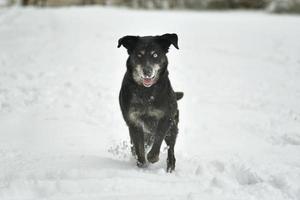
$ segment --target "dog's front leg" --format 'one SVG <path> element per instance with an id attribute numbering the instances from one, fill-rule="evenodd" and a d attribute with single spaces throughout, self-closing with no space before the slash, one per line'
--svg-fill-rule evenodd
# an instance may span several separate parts
<path id="1" fill-rule="evenodd" d="M 146 163 L 145 157 L 144 140 L 144 136 L 143 131 L 142 129 L 137 127 L 132 126 L 130 127 L 129 128 L 130 136 L 134 147 L 137 158 L 137 166 L 139 167 L 143 167 Z"/>
<path id="2" fill-rule="evenodd" d="M 155 136 L 154 142 L 150 151 L 147 156 L 147 160 L 152 163 L 154 163 L 158 161 L 159 159 L 159 155 L 162 142 L 164 139 L 170 126 L 171 120 L 167 118 L 163 118 L 158 122 L 157 132 Z"/>

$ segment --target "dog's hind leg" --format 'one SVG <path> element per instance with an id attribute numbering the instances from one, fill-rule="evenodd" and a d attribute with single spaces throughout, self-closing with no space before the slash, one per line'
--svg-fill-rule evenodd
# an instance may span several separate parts
<path id="1" fill-rule="evenodd" d="M 170 129 L 170 135 L 168 135 L 165 137 L 165 141 L 168 146 L 168 150 L 167 165 L 167 172 L 172 172 L 175 168 L 176 159 L 175 158 L 174 148 L 176 140 L 178 130 L 176 126 L 173 127 L 175 128 Z"/>
<path id="2" fill-rule="evenodd" d="M 173 172 L 171 171 L 175 170 L 175 165 L 176 161 L 175 156 L 174 149 L 176 141 L 176 137 L 177 137 L 178 130 L 177 126 L 174 125 L 170 130 L 170 131 L 166 137 L 165 136 L 165 141 L 168 146 L 168 150 L 167 167 L 167 172 Z"/>
<path id="3" fill-rule="evenodd" d="M 177 128 L 179 116 L 178 117 L 179 113 L 177 110 L 177 113 L 175 117 L 175 123 L 172 124 L 172 126 L 169 131 L 166 137 L 165 136 L 165 141 L 168 147 L 167 167 L 167 172 L 172 172 L 174 169 L 175 171 L 175 165 L 176 161 L 175 157 L 174 148 L 175 145 L 178 132 L 178 126 Z"/>
<path id="4" fill-rule="evenodd" d="M 129 127 L 129 129 L 131 141 L 133 143 L 134 151 L 137 157 L 137 166 L 139 167 L 143 167 L 146 163 L 145 157 L 144 140 L 144 135 L 141 129 L 136 127 Z"/>

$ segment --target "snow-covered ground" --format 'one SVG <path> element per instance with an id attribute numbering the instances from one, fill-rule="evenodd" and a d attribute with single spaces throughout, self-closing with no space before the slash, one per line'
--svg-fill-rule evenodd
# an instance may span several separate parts
<path id="1" fill-rule="evenodd" d="M 166 12 L 152 12 L 94 7 L 79 8 L 38 9 L 0 8 L 0 200 L 51 199 L 55 200 L 144 199 L 269 200 L 300 199 L 300 17 L 271 15 L 259 12 L 186 12 L 182 11 Z M 186 92 L 184 98 L 179 103 L 181 113 L 180 131 L 176 148 L 177 170 L 171 174 L 166 173 L 166 152 L 163 147 L 160 161 L 144 169 L 137 168 L 128 148 L 129 135 L 119 109 L 118 94 L 125 68 L 126 49 L 117 49 L 117 40 L 124 35 L 155 35 L 168 32 L 178 33 L 180 50 L 170 48 L 169 59 L 170 77 L 175 90 Z"/>
<path id="2" fill-rule="evenodd" d="M 5 0 L 0 0 L 0 6 L 4 6 L 7 5 L 7 1 Z"/>

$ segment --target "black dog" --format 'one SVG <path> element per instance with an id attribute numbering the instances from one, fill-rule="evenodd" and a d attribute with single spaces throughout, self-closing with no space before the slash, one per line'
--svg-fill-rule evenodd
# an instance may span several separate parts
<path id="1" fill-rule="evenodd" d="M 147 156 L 147 160 L 152 163 L 158 162 L 159 158 L 160 149 L 163 139 L 168 146 L 167 171 L 170 172 L 175 169 L 175 163 L 174 148 L 176 139 L 178 132 L 178 128 L 179 112 L 177 108 L 177 101 L 183 97 L 183 92 L 174 92 L 168 77 L 168 72 L 167 68 L 168 62 L 166 55 L 171 44 L 178 49 L 178 38 L 176 34 L 166 34 L 159 36 L 148 36 L 144 37 L 134 36 L 125 36 L 118 40 L 118 48 L 122 45 L 127 49 L 129 56 L 127 60 L 127 71 L 124 77 L 119 97 L 119 101 L 123 116 L 129 128 L 131 142 L 133 146 L 132 151 L 137 157 L 137 165 L 140 167 L 145 166 L 146 162 L 145 155 L 145 146 L 153 146 Z"/>

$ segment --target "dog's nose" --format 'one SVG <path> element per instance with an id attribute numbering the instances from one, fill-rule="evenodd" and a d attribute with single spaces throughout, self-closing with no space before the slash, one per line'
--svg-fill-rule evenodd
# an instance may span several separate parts
<path id="1" fill-rule="evenodd" d="M 152 75 L 152 69 L 150 68 L 144 68 L 143 71 L 143 75 L 146 77 L 151 77 Z"/>

